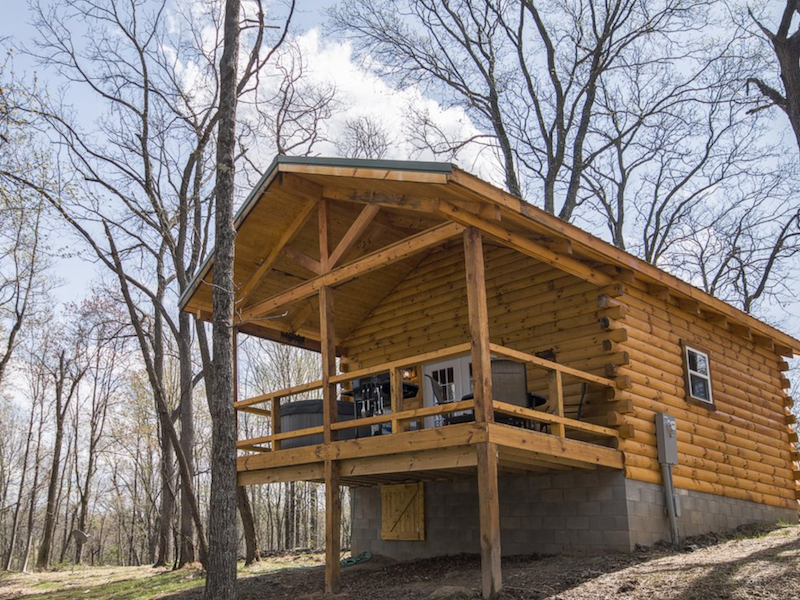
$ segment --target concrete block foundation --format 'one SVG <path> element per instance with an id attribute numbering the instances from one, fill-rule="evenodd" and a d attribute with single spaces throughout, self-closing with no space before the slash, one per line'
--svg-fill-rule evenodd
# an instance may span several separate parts
<path id="1" fill-rule="evenodd" d="M 630 552 L 637 544 L 648 546 L 669 538 L 663 491 L 660 485 L 626 479 L 621 472 L 576 472 L 552 475 L 501 476 L 499 481 L 502 547 L 503 555 L 543 553 L 552 554 L 568 550 L 608 550 Z M 352 549 L 355 555 L 366 550 L 401 560 L 464 553 L 480 553 L 477 482 L 473 478 L 453 481 L 429 482 L 425 484 L 425 521 L 426 533 L 424 541 L 388 541 L 380 539 L 381 497 L 379 487 L 357 488 L 353 490 L 353 514 Z M 679 530 L 682 537 L 734 528 L 740 525 L 754 523 L 797 522 L 798 510 L 785 509 L 703 493 L 678 490 L 681 508 Z"/>

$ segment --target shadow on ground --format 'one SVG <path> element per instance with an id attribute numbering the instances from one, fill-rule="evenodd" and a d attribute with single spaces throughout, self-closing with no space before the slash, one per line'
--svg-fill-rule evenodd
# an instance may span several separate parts
<path id="1" fill-rule="evenodd" d="M 800 527 L 750 528 L 722 536 L 704 536 L 690 541 L 695 551 L 677 553 L 663 547 L 628 554 L 614 553 L 567 553 L 554 556 L 523 556 L 505 558 L 503 565 L 504 588 L 500 600 L 598 600 L 608 598 L 632 600 L 718 600 L 759 598 L 766 600 L 800 598 Z M 452 598 L 480 597 L 480 561 L 478 556 L 459 555 L 398 563 L 381 557 L 342 570 L 342 589 L 336 600 L 401 600 L 424 599 L 444 587 L 463 591 Z M 97 600 L 129 600 L 156 596 L 165 600 L 201 600 L 203 580 L 195 571 L 163 573 L 93 586 L 35 590 L 21 598 L 28 600 L 74 600 L 78 598 Z M 324 569 L 320 567 L 292 567 L 250 575 L 243 571 L 239 581 L 239 600 L 295 600 L 324 598 Z"/>

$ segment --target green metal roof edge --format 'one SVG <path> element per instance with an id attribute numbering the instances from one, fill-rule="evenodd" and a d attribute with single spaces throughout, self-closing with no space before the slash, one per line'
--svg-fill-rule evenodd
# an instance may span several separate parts
<path id="1" fill-rule="evenodd" d="M 279 155 L 275 156 L 271 164 L 250 192 L 234 217 L 234 226 L 237 230 L 263 193 L 267 185 L 271 182 L 278 170 L 279 165 L 286 164 L 380 169 L 399 171 L 439 173 L 449 174 L 453 172 L 453 164 L 437 162 L 367 159 L 354 159 L 327 157 L 300 157 Z M 210 268 L 214 253 L 214 246 L 203 262 L 185 290 L 178 300 L 178 310 L 183 310 L 188 299 L 195 291 L 200 282 Z"/>
<path id="2" fill-rule="evenodd" d="M 383 169 L 398 171 L 426 172 L 439 173 L 452 173 L 454 164 L 441 162 L 373 159 L 356 159 L 325 157 L 301 157 L 277 155 L 273 164 L 294 164 L 340 167 Z"/>

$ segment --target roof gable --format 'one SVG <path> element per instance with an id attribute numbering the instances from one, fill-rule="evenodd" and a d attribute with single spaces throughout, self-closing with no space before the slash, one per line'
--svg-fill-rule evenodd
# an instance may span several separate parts
<path id="1" fill-rule="evenodd" d="M 633 277 L 648 283 L 655 295 L 668 295 L 698 314 L 702 309 L 711 318 L 732 320 L 737 326 L 774 341 L 785 356 L 800 350 L 800 342 L 697 288 L 512 195 L 447 163 L 358 160 L 278 156 L 237 214 L 235 224 L 237 229 L 235 283 L 241 294 L 236 306 L 243 325 L 256 325 L 248 308 L 319 275 L 319 226 L 314 208 L 322 198 L 330 205 L 330 238 L 342 252 L 336 257 L 340 266 L 412 236 L 449 222 L 482 230 L 488 237 L 600 286 Z M 373 272 L 337 284 L 338 305 L 347 307 L 337 313 L 337 334 L 348 335 L 424 256 L 424 252 L 404 257 Z M 312 335 L 318 330 L 316 299 L 304 298 L 289 314 L 279 311 L 259 317 L 286 333 Z M 210 319 L 213 260 L 209 258 L 180 300 L 181 308 Z"/>

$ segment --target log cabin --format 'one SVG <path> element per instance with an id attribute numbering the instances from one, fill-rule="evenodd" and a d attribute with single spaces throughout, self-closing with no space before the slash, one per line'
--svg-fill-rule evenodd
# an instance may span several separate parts
<path id="1" fill-rule="evenodd" d="M 237 297 L 234 335 L 251 335 L 320 352 L 321 379 L 235 401 L 236 410 L 264 421 L 266 435 L 238 440 L 239 485 L 312 480 L 325 483 L 326 591 L 335 593 L 340 587 L 341 486 L 351 487 L 353 507 L 352 549 L 405 558 L 472 552 L 481 554 L 483 597 L 494 598 L 502 585 L 501 556 L 579 549 L 621 550 L 753 522 L 797 521 L 799 471 L 786 360 L 800 350 L 800 341 L 661 270 L 448 163 L 277 157 L 236 216 L 235 277 Z M 204 320 L 211 320 L 213 262 L 208 260 L 181 299 L 181 308 Z"/>

